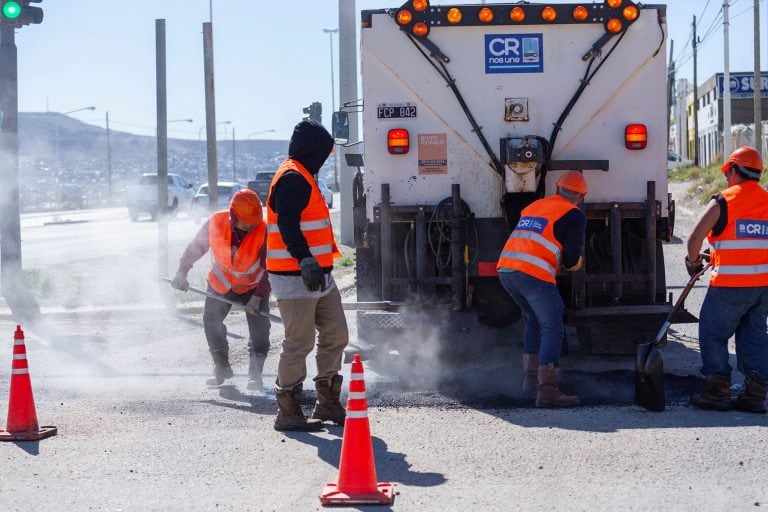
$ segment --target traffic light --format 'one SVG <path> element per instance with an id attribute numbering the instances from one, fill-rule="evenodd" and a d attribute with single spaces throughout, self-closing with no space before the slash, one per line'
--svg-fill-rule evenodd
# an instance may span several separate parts
<path id="1" fill-rule="evenodd" d="M 312 120 L 322 124 L 322 106 L 320 102 L 314 102 L 307 106 L 302 109 L 304 114 L 307 114 L 303 118 L 303 120 Z"/>
<path id="2" fill-rule="evenodd" d="M 43 20 L 43 9 L 35 6 L 31 6 L 30 3 L 39 3 L 43 0 L 0 0 L 0 24 L 7 26 L 18 27 L 30 24 L 40 24 Z"/>

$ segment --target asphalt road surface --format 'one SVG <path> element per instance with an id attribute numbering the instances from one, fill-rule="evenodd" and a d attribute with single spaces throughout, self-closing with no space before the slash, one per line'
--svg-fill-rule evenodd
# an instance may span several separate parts
<path id="1" fill-rule="evenodd" d="M 211 369 L 201 323 L 201 302 L 187 294 L 172 292 L 176 307 L 168 306 L 167 289 L 157 284 L 156 222 L 129 223 L 125 209 L 79 222 L 47 224 L 27 218 L 22 223 L 25 269 L 34 281 L 46 321 L 26 328 L 30 370 L 40 424 L 58 426 L 58 436 L 37 442 L 0 443 L 0 511 L 176 511 L 301 511 L 322 509 L 318 497 L 327 483 L 337 481 L 342 428 L 330 426 L 325 432 L 284 434 L 271 429 L 276 409 L 273 396 L 253 396 L 246 391 L 247 333 L 243 313 L 233 313 L 227 321 L 235 378 L 220 388 L 204 386 Z M 580 393 L 587 405 L 571 410 L 538 410 L 519 392 L 520 326 L 494 331 L 469 320 L 451 329 L 424 329 L 396 341 L 399 351 L 365 362 L 370 424 L 378 481 L 394 483 L 397 494 L 392 510 L 418 511 L 597 510 L 757 510 L 768 505 L 768 418 L 764 415 L 696 411 L 686 405 L 687 395 L 700 386 L 696 325 L 675 325 L 664 355 L 669 401 L 666 412 L 652 413 L 633 406 L 633 358 L 586 356 L 575 350 L 562 362 L 564 389 Z M 14 320 L 0 302 L 0 370 L 0 419 L 6 412 Z M 675 296 L 686 280 L 682 239 L 665 245 L 667 282 Z M 198 226 L 188 219 L 170 222 L 170 268 Z M 698 207 L 681 200 L 683 186 L 671 189 L 678 201 L 676 235 L 685 239 Z M 283 329 L 273 324 L 264 384 L 273 383 Z M 341 269 L 339 283 L 346 301 L 355 299 L 353 276 Z M 686 307 L 696 315 L 706 287 L 700 284 L 692 292 Z M 203 283 L 207 259 L 197 264 L 192 285 Z M 348 312 L 352 339 L 356 338 L 354 312 Z M 310 410 L 313 393 L 305 392 L 305 410 Z"/>

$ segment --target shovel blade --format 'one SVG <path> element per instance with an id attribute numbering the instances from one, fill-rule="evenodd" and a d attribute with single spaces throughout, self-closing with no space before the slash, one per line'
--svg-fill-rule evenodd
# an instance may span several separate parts
<path id="1" fill-rule="evenodd" d="M 636 352 L 635 395 L 635 404 L 651 411 L 659 412 L 664 410 L 666 403 L 664 385 L 664 373 L 663 360 L 660 353 L 653 342 L 637 345 Z"/>

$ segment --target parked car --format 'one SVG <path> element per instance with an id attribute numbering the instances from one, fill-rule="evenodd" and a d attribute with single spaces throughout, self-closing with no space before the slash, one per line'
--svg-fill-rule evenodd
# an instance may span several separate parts
<path id="1" fill-rule="evenodd" d="M 191 217 L 196 223 L 200 223 L 203 218 L 209 216 L 211 212 L 209 206 L 209 185 L 206 183 L 199 187 L 197 192 L 192 200 Z M 234 182 L 225 182 L 217 183 L 218 197 L 218 202 L 220 209 L 226 208 L 225 206 L 236 192 L 244 188 L 241 184 Z"/>
<path id="2" fill-rule="evenodd" d="M 693 165 L 693 161 L 687 159 L 676 153 L 672 151 L 668 151 L 667 163 L 668 171 L 674 169 L 678 167 L 684 167 Z"/>
<path id="3" fill-rule="evenodd" d="M 324 201 L 330 210 L 333 206 L 333 193 L 326 183 L 323 179 L 318 179 L 318 185 L 323 196 Z"/>
<path id="4" fill-rule="evenodd" d="M 151 220 L 155 219 L 157 215 L 158 177 L 157 173 L 147 173 L 142 175 L 138 184 L 127 187 L 126 192 L 130 218 L 133 222 L 137 221 L 141 213 L 149 213 Z M 168 213 L 174 217 L 179 211 L 185 211 L 190 207 L 193 194 L 193 184 L 188 182 L 181 175 L 168 173 Z"/>
<path id="5" fill-rule="evenodd" d="M 266 202 L 272 180 L 275 174 L 275 171 L 268 171 L 264 172 L 257 172 L 255 178 L 247 182 L 247 187 L 257 193 L 263 205 L 266 205 Z"/>

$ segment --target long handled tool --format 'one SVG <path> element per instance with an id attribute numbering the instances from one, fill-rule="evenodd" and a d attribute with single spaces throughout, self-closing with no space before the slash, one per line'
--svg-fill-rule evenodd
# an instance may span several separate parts
<path id="1" fill-rule="evenodd" d="M 239 309 L 243 310 L 245 309 L 245 305 L 235 301 L 226 298 L 220 295 L 204 291 L 190 286 L 187 290 L 231 305 Z M 262 311 L 258 314 L 271 320 L 282 324 L 282 319 L 278 316 Z M 172 282 L 172 279 L 165 277 L 161 277 L 161 279 L 167 282 Z"/>
<path id="2" fill-rule="evenodd" d="M 664 410 L 666 403 L 664 387 L 664 373 L 663 360 L 658 349 L 663 348 L 666 344 L 665 336 L 671 324 L 672 319 L 682 307 L 686 298 L 694 285 L 711 265 L 707 264 L 697 273 L 691 277 L 675 303 L 653 341 L 636 345 L 635 399 L 635 404 L 652 411 L 659 412 Z"/>

